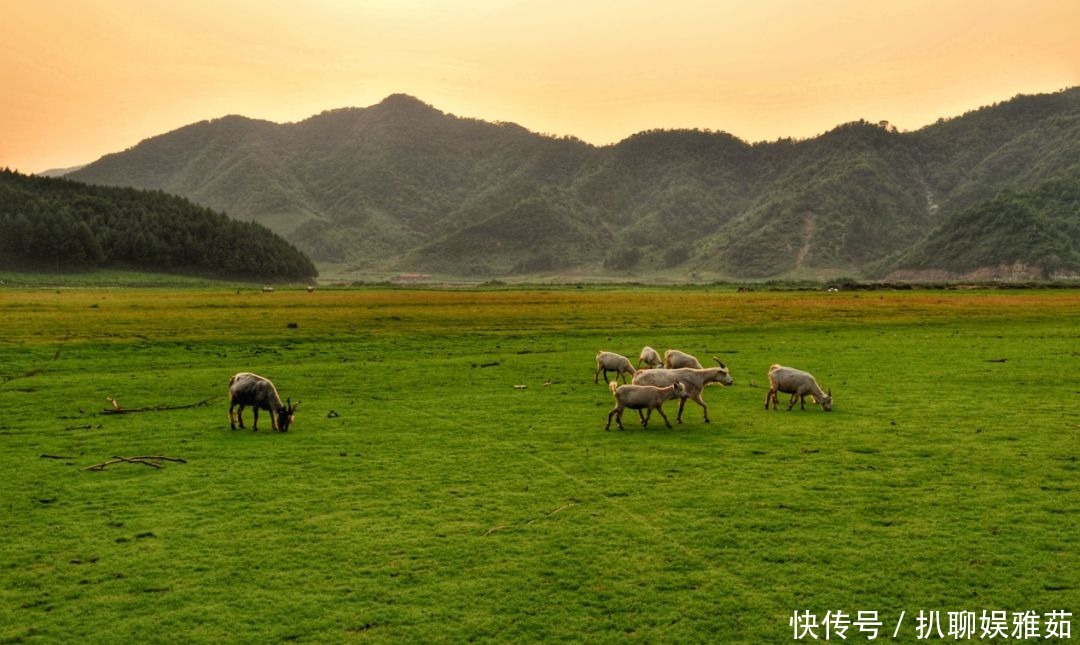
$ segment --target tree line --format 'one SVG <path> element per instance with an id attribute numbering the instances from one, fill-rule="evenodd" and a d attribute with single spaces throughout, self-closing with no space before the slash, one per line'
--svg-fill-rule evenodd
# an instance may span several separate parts
<path id="1" fill-rule="evenodd" d="M 30 176 L 6 169 L 0 171 L 0 264 L 10 267 L 52 270 L 81 270 L 110 267 L 208 275 L 219 277 L 271 279 L 276 280 L 307 279 L 318 275 L 314 263 L 296 248 L 259 223 L 239 221 L 165 192 L 89 185 L 69 180 Z"/>

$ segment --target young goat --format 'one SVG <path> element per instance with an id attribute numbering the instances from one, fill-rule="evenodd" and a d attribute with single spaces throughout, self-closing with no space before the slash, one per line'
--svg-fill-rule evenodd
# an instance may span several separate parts
<path id="1" fill-rule="evenodd" d="M 628 358 L 616 353 L 604 351 L 598 351 L 596 358 L 596 370 L 594 374 L 594 383 L 598 383 L 599 374 L 602 370 L 606 383 L 608 379 L 607 371 L 614 371 L 626 384 L 626 378 L 623 373 L 627 373 L 633 376 L 636 370 Z"/>
<path id="2" fill-rule="evenodd" d="M 702 397 L 703 388 L 710 383 L 719 383 L 726 386 L 732 385 L 733 381 L 727 368 L 722 363 L 717 367 L 699 369 L 691 368 L 642 370 L 635 374 L 632 383 L 640 385 L 667 386 L 677 381 L 682 383 L 685 387 L 686 393 L 680 400 L 677 422 L 681 424 L 681 417 L 687 398 L 692 399 L 703 408 L 704 422 L 709 423 L 707 406 Z"/>
<path id="3" fill-rule="evenodd" d="M 662 408 L 662 403 L 671 398 L 685 396 L 686 390 L 682 383 L 676 380 L 673 384 L 666 387 L 660 387 L 624 384 L 620 386 L 614 381 L 609 382 L 609 387 L 616 401 L 616 405 L 609 413 L 605 431 L 609 430 L 613 415 L 620 430 L 624 429 L 620 419 L 625 408 L 637 410 L 640 418 L 642 427 L 647 429 L 647 424 L 654 409 L 662 416 L 668 428 L 672 427 Z"/>
<path id="4" fill-rule="evenodd" d="M 663 361 L 657 351 L 651 347 L 647 346 L 641 350 L 638 364 L 639 368 L 643 362 L 648 368 L 656 368 L 662 365 Z"/>
<path id="5" fill-rule="evenodd" d="M 822 390 L 812 375 L 806 372 L 775 364 L 770 367 L 768 374 L 770 386 L 765 403 L 765 410 L 769 409 L 770 400 L 773 405 L 773 409 L 777 409 L 778 401 L 777 392 L 792 394 L 787 409 L 791 410 L 796 400 L 799 399 L 801 409 L 805 410 L 805 396 L 811 395 L 824 411 L 831 411 L 832 401 L 831 387 L 827 392 Z"/>
<path id="6" fill-rule="evenodd" d="M 252 430 L 257 432 L 257 422 L 260 408 L 271 412 L 272 427 L 275 431 L 286 432 L 294 419 L 294 413 L 300 403 L 293 405 L 290 400 L 283 404 L 274 384 L 267 379 L 252 373 L 242 372 L 233 376 L 230 380 L 228 389 L 229 399 L 229 418 L 231 430 L 235 430 L 238 422 L 240 428 L 244 428 L 242 414 L 245 406 L 253 406 L 253 417 Z M 239 408 L 234 418 L 233 410 L 237 405 Z"/>

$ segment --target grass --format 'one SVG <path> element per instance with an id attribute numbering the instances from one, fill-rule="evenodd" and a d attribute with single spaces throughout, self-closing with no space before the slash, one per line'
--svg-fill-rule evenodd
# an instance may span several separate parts
<path id="1" fill-rule="evenodd" d="M 347 290 L 105 289 L 0 290 L 0 465 L 6 477 L 0 507 L 0 642 L 462 642 L 775 642 L 792 640 L 791 612 L 878 610 L 888 637 L 901 611 L 908 613 L 898 640 L 912 642 L 917 611 L 1080 611 L 1078 318 L 1080 294 L 1069 290 L 1008 292 L 739 293 L 717 289 Z M 601 348 L 633 356 L 645 344 L 723 358 L 737 384 L 707 390 L 711 425 L 691 402 L 680 426 L 603 432 L 612 396 L 592 381 L 593 355 Z M 283 395 L 302 402 L 295 427 L 286 435 L 269 432 L 228 431 L 224 390 L 231 373 L 249 369 L 273 378 Z M 835 394 L 834 411 L 764 411 L 765 371 L 775 361 L 811 370 Z M 83 471 L 112 457 L 156 454 L 186 458 L 157 470 L 135 463 Z M 206 407 L 104 416 L 108 396 L 129 409 L 210 401 Z"/>

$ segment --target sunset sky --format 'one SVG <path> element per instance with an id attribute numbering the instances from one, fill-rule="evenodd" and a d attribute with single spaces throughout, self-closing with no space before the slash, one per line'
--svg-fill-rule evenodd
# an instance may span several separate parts
<path id="1" fill-rule="evenodd" d="M 409 93 L 445 112 L 495 121 L 512 121 L 536 132 L 573 135 L 595 144 L 608 144 L 645 129 L 693 127 L 727 131 L 747 141 L 811 137 L 852 119 L 887 120 L 905 131 L 1022 93 L 1051 92 L 1080 84 L 1080 0 L 921 0 L 882 2 L 866 0 L 645 0 L 459 0 L 453 1 L 383 0 L 0 0 L 0 85 L 0 166 L 31 172 L 82 164 L 192 122 L 233 114 L 282 122 L 297 121 L 331 108 L 370 106 L 392 93 Z"/>

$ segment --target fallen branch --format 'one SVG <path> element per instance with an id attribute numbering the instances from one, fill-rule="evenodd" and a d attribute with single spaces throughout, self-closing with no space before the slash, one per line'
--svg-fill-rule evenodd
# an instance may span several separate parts
<path id="1" fill-rule="evenodd" d="M 191 408 L 205 406 L 211 403 L 212 399 L 208 399 L 200 402 L 184 405 L 160 405 L 151 407 L 135 408 L 124 408 L 116 407 L 113 409 L 103 409 L 99 414 L 122 414 L 142 412 L 148 412 L 174 410 Z"/>
<path id="2" fill-rule="evenodd" d="M 26 371 L 22 373 L 13 375 L 0 377 L 0 385 L 19 379 L 34 377 L 46 371 L 51 364 L 57 360 L 63 348 L 63 343 L 68 340 L 66 335 L 50 360 L 48 360 L 44 366 Z"/>
<path id="3" fill-rule="evenodd" d="M 146 460 L 167 461 L 177 463 L 188 463 L 185 459 L 177 457 L 159 456 L 141 456 L 137 457 L 132 457 L 128 459 L 142 460 Z"/>
<path id="4" fill-rule="evenodd" d="M 72 459 L 72 457 L 56 455 L 46 454 L 42 454 L 39 458 L 48 459 L 52 459 L 61 460 Z"/>
<path id="5" fill-rule="evenodd" d="M 512 525 L 500 525 L 489 528 L 481 535 L 485 537 L 495 532 L 511 528 L 515 526 L 528 526 L 542 518 L 540 515 Z M 544 514 L 545 516 L 549 517 L 569 508 L 576 506 L 578 502 L 569 502 L 558 507 L 551 511 Z"/>
<path id="6" fill-rule="evenodd" d="M 547 515 L 550 516 L 560 512 L 560 511 L 576 506 L 576 502 L 570 502 L 559 507 L 548 513 Z"/>
<path id="7" fill-rule="evenodd" d="M 159 469 L 165 467 L 159 461 L 165 461 L 181 463 L 187 463 L 185 459 L 176 457 L 158 456 L 141 456 L 129 457 L 113 456 L 113 458 L 105 462 L 82 468 L 83 471 L 91 470 L 98 471 L 103 470 L 107 467 L 119 463 L 136 463 Z"/>
<path id="8" fill-rule="evenodd" d="M 138 463 L 159 469 L 164 467 L 160 464 L 153 461 L 135 458 L 129 458 L 117 456 L 113 456 L 114 463 L 124 462 L 127 463 Z"/>

